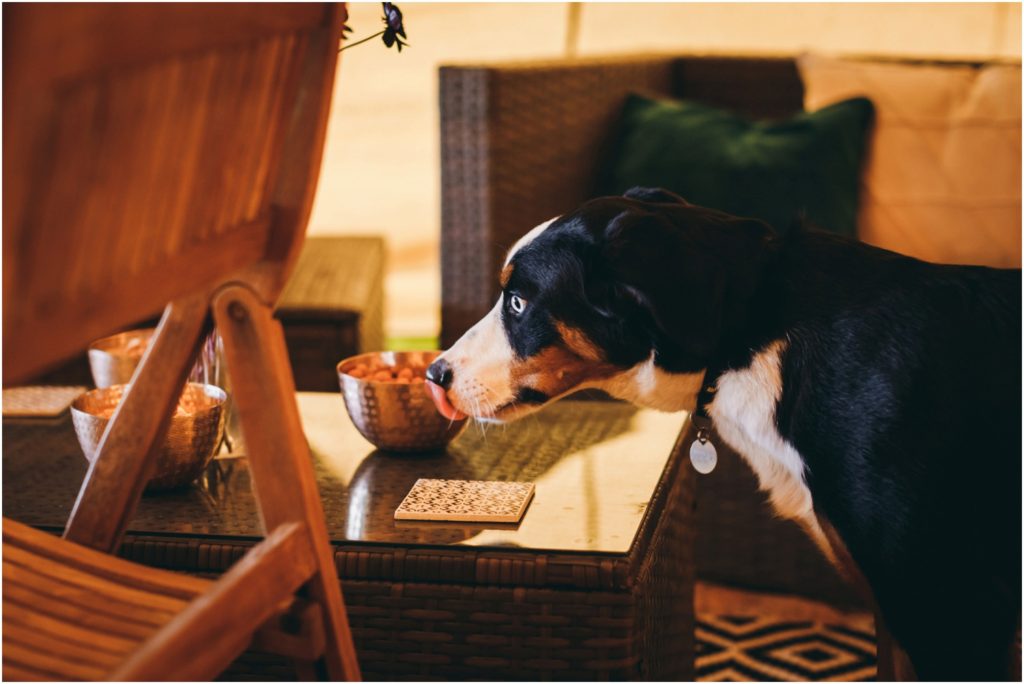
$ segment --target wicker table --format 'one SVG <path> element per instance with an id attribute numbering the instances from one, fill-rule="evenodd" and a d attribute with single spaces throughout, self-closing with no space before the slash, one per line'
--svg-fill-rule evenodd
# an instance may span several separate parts
<path id="1" fill-rule="evenodd" d="M 370 679 L 691 679 L 693 659 L 693 479 L 680 454 L 685 415 L 650 412 L 611 402 L 563 401 L 520 423 L 482 431 L 473 425 L 441 456 L 395 456 L 375 451 L 352 427 L 338 394 L 299 393 L 299 404 L 312 452 L 364 676 Z M 150 564 L 193 572 L 221 572 L 261 535 L 244 458 L 214 462 L 199 485 L 177 492 L 143 497 L 121 555 Z M 47 530 L 61 529 L 86 467 L 67 415 L 53 423 L 3 421 L 3 514 Z M 535 481 L 537 493 L 521 524 L 497 526 L 433 523 L 396 523 L 392 511 L 418 477 Z"/>

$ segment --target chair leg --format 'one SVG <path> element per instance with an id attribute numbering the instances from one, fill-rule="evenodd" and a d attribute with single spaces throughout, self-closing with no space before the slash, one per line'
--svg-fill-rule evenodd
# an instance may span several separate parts
<path id="1" fill-rule="evenodd" d="M 281 326 L 272 316 L 271 308 L 246 287 L 234 284 L 218 292 L 213 301 L 214 319 L 224 343 L 225 358 L 232 381 L 233 401 L 239 413 L 255 493 L 266 530 L 285 523 L 300 520 L 308 524 L 315 547 L 318 569 L 308 585 L 308 598 L 323 605 L 326 638 L 326 661 L 328 676 L 335 679 L 357 680 L 360 675 L 329 539 L 308 445 L 302 429 L 295 397 L 295 390 Z M 293 477 L 281 477 L 282 470 L 288 470 Z"/>
<path id="2" fill-rule="evenodd" d="M 205 293 L 170 303 L 166 308 L 150 347 L 137 370 L 132 383 L 100 441 L 97 455 L 87 472 L 64 532 L 64 538 L 110 554 L 116 550 L 155 465 L 156 458 L 170 424 L 171 417 L 199 348 L 208 319 L 208 295 Z"/>

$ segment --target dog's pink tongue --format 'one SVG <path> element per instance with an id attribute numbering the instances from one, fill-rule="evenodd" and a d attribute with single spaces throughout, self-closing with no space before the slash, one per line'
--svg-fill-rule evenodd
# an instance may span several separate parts
<path id="1" fill-rule="evenodd" d="M 466 418 L 467 416 L 452 405 L 448 399 L 445 389 L 428 379 L 424 384 L 426 389 L 439 413 L 449 420 L 461 420 Z"/>

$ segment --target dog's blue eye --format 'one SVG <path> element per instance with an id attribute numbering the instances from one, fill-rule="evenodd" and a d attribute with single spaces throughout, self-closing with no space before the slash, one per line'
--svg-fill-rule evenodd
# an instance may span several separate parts
<path id="1" fill-rule="evenodd" d="M 521 314 L 524 310 L 526 306 L 526 302 L 519 295 L 512 295 L 509 300 L 509 306 L 513 313 L 517 315 Z"/>

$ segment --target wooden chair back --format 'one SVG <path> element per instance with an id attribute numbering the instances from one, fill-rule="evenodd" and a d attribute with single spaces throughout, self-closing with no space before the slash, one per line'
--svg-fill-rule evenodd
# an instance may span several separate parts
<path id="1" fill-rule="evenodd" d="M 65 530 L 64 539 L 108 553 L 116 550 L 156 460 L 179 395 L 202 341 L 214 323 L 222 337 L 255 491 L 268 537 L 115 675 L 129 680 L 213 672 L 232 658 L 266 614 L 299 588 L 323 611 L 326 670 L 332 678 L 357 678 L 359 674 L 309 453 L 299 419 L 282 331 L 271 311 L 301 246 L 317 180 L 345 7 L 320 4 L 128 4 L 4 5 L 3 222 L 4 384 L 19 382 L 84 348 L 89 341 L 165 309 L 158 330 L 102 438 Z M 198 649 L 204 653 L 204 669 L 180 669 Z"/>
<path id="2" fill-rule="evenodd" d="M 81 4 L 50 6 L 29 4 L 4 6 L 3 259 L 4 383 L 17 382 L 83 349 L 91 340 L 159 312 L 166 303 L 203 288 L 211 289 L 245 271 L 267 299 L 273 302 L 302 241 L 318 170 L 336 58 L 340 9 L 320 4 L 191 5 Z"/>

